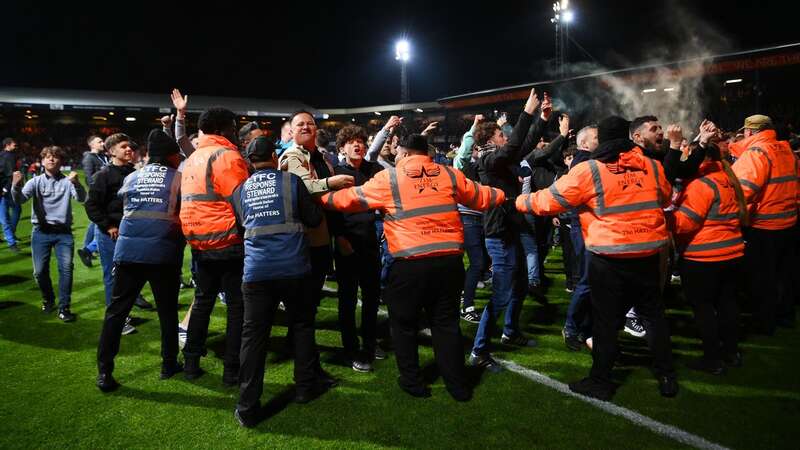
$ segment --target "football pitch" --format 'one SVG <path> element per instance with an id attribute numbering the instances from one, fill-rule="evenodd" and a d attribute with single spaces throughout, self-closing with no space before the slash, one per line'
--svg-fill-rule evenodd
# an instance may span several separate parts
<path id="1" fill-rule="evenodd" d="M 384 305 L 380 307 L 379 328 L 390 357 L 376 362 L 374 373 L 357 373 L 337 358 L 341 346 L 335 293 L 326 292 L 317 317 L 317 340 L 324 368 L 339 379 L 341 384 L 307 405 L 292 403 L 292 362 L 279 355 L 285 345 L 286 325 L 281 313 L 273 330 L 262 398 L 270 415 L 254 429 L 241 429 L 232 416 L 239 390 L 222 385 L 222 354 L 224 350 L 225 306 L 217 302 L 211 319 L 208 356 L 200 362 L 208 374 L 191 382 L 179 375 L 169 380 L 159 381 L 160 343 L 157 312 L 133 309 L 137 333 L 123 337 L 114 375 L 123 386 L 112 394 L 103 394 L 95 387 L 97 346 L 104 310 L 102 274 L 97 258 L 93 269 L 82 266 L 76 254 L 72 306 L 78 321 L 66 324 L 40 311 L 41 297 L 33 277 L 30 253 L 30 206 L 25 204 L 18 232 L 22 240 L 20 256 L 0 247 L 0 448 L 573 448 L 636 449 L 696 447 L 749 449 L 798 448 L 800 437 L 800 331 L 780 329 L 774 337 L 746 336 L 741 344 L 745 365 L 720 377 L 688 370 L 684 364 L 701 353 L 690 307 L 677 287 L 668 288 L 665 298 L 681 392 L 675 399 L 662 398 L 649 368 L 651 359 L 644 340 L 620 334 L 621 355 L 614 375 L 623 383 L 612 403 L 588 401 L 565 392 L 563 384 L 585 377 L 592 361 L 589 351 L 569 352 L 560 334 L 568 301 L 558 250 L 549 256 L 547 270 L 555 282 L 548 294 L 548 306 L 527 299 L 522 315 L 523 330 L 539 340 L 539 347 L 522 349 L 498 346 L 495 354 L 507 368 L 499 374 L 469 370 L 475 385 L 474 398 L 465 404 L 452 401 L 434 367 L 430 339 L 421 332 L 420 360 L 433 391 L 431 399 L 416 399 L 402 392 L 395 382 L 398 374 L 389 339 Z M 75 247 L 82 243 L 87 221 L 82 205 L 73 203 Z M 477 326 L 461 321 L 466 355 Z M 180 293 L 180 318 L 192 300 L 193 290 L 187 288 Z M 491 291 L 478 290 L 478 307 L 483 306 Z M 57 270 L 53 256 L 51 275 L 57 290 Z M 148 286 L 144 297 L 153 300 Z M 189 277 L 187 256 L 184 277 Z"/>

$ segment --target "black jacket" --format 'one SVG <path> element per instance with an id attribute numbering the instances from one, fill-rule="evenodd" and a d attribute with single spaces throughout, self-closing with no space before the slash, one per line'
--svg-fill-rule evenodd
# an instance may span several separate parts
<path id="1" fill-rule="evenodd" d="M 680 150 L 672 150 L 668 140 L 665 138 L 660 152 L 653 152 L 643 148 L 643 153 L 648 157 L 656 160 L 662 163 L 667 180 L 674 185 L 676 179 L 681 179 L 686 180 L 694 178 L 701 164 L 705 158 L 705 150 L 701 147 L 697 146 L 685 161 L 680 160 L 682 154 Z"/>
<path id="2" fill-rule="evenodd" d="M 376 213 L 372 210 L 354 213 L 342 213 L 329 216 L 331 220 L 329 227 L 333 236 L 342 236 L 348 239 L 354 246 L 360 242 L 367 244 L 377 244 L 377 239 L 374 222 L 376 218 Z M 354 177 L 354 186 L 360 186 L 376 175 L 379 171 L 385 170 L 383 166 L 377 163 L 363 160 L 358 170 L 346 163 L 335 166 L 334 171 L 336 175 L 350 175 Z"/>
<path id="3" fill-rule="evenodd" d="M 135 171 L 134 166 L 129 164 L 124 166 L 107 165 L 93 176 L 93 182 L 90 186 L 87 199 L 84 205 L 89 219 L 98 226 L 101 232 L 108 234 L 108 229 L 112 227 L 119 227 L 123 212 L 123 201 L 117 194 L 121 187 L 126 176 Z"/>
<path id="4" fill-rule="evenodd" d="M 16 168 L 17 156 L 15 152 L 7 151 L 0 149 L 0 194 L 5 191 L 10 193 L 13 172 L 17 170 Z"/>
<path id="5" fill-rule="evenodd" d="M 93 175 L 99 171 L 108 163 L 107 158 L 105 155 L 98 154 L 88 151 L 83 153 L 82 165 L 87 183 L 90 188 L 93 183 Z"/>
<path id="6" fill-rule="evenodd" d="M 539 190 L 547 188 L 555 181 L 557 174 L 565 169 L 563 162 L 563 150 L 566 146 L 568 141 L 565 137 L 560 134 L 542 149 L 534 149 L 524 158 L 530 166 L 532 171 L 532 181 L 531 192 L 535 192 Z"/>
<path id="7" fill-rule="evenodd" d="M 520 184 L 518 180 L 518 174 L 519 164 L 525 154 L 523 144 L 533 121 L 533 116 L 523 111 L 520 116 L 505 147 L 483 153 L 478 160 L 478 175 L 482 184 L 501 189 L 506 193 L 506 202 L 501 206 L 490 209 L 484 216 L 484 229 L 486 237 L 512 239 L 518 235 L 523 219 L 521 214 L 517 212 L 514 203 L 520 192 Z"/>

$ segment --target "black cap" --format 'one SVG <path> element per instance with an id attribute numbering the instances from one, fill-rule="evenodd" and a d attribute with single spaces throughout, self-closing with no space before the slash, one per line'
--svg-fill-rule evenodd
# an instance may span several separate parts
<path id="1" fill-rule="evenodd" d="M 246 148 L 243 156 L 252 163 L 257 162 L 263 162 L 270 161 L 276 149 L 276 145 L 268 137 L 260 136 L 251 141 Z"/>
<path id="2" fill-rule="evenodd" d="M 149 158 L 164 158 L 172 154 L 176 154 L 180 153 L 180 149 L 176 141 L 160 129 L 152 129 L 147 138 L 148 152 Z"/>
<path id="3" fill-rule="evenodd" d="M 629 127 L 631 122 L 619 116 L 609 116 L 598 123 L 598 142 L 601 143 L 616 139 L 629 139 L 630 135 Z"/>
<path id="4" fill-rule="evenodd" d="M 241 127 L 239 131 L 238 137 L 240 142 L 244 141 L 248 134 L 252 131 L 259 128 L 259 124 L 257 122 L 253 121 Z"/>
<path id="5" fill-rule="evenodd" d="M 425 136 L 418 134 L 410 134 L 400 139 L 398 145 L 407 149 L 424 153 L 428 153 L 428 142 Z"/>

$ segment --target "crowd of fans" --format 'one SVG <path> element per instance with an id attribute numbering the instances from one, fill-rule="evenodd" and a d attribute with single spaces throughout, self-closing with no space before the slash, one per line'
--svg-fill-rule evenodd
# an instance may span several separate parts
<path id="1" fill-rule="evenodd" d="M 239 128 L 231 111 L 213 107 L 199 116 L 197 134 L 187 134 L 187 97 L 176 90 L 171 94 L 177 115 L 166 115 L 137 150 L 127 135 L 89 136 L 82 159 L 88 192 L 75 174 L 61 174 L 62 165 L 77 166 L 75 142 L 45 147 L 34 162 L 35 143 L 19 147 L 13 137 L 3 140 L 1 215 L 5 239 L 11 251 L 20 252 L 15 232 L 22 202 L 32 199 L 34 275 L 41 288 L 45 313 L 54 310 L 55 295 L 46 262 L 54 248 L 59 262 L 59 317 L 67 323 L 77 318 L 70 310 L 73 248 L 71 198 L 83 203 L 92 223 L 77 254 L 90 268 L 98 254 L 102 267 L 107 309 L 98 352 L 98 387 L 105 392 L 120 386 L 112 375 L 121 335 L 136 332 L 129 315 L 132 307 L 153 308 L 139 293 L 145 281 L 152 285 L 162 330 L 162 379 L 183 371 L 188 379 L 199 378 L 211 311 L 218 297 L 228 305 L 224 382 L 242 389 L 235 417 L 245 427 L 258 422 L 267 341 L 277 307 L 287 310 L 298 402 L 308 402 L 339 383 L 321 366 L 314 341 L 314 318 L 326 277 L 337 279 L 343 358 L 358 372 L 370 372 L 389 350 L 376 336 L 378 304 L 387 304 L 401 389 L 417 398 L 431 396 L 419 373 L 416 338 L 423 317 L 431 331 L 436 360 L 449 393 L 458 401 L 470 400 L 472 389 L 465 377 L 459 318 L 479 325 L 466 363 L 495 373 L 503 368 L 492 356 L 493 338 L 510 347 L 536 347 L 536 337 L 523 333 L 519 315 L 526 297 L 546 304 L 554 286 L 543 265 L 556 242 L 562 247 L 565 288 L 572 295 L 561 335 L 569 350 L 592 350 L 593 364 L 589 377 L 569 385 L 574 392 L 609 401 L 618 385 L 612 378 L 619 329 L 648 341 L 661 395 L 671 398 L 679 393 L 662 296 L 666 285 L 680 283 L 694 310 L 704 355 L 688 367 L 717 375 L 742 365 L 737 292 L 745 291 L 753 315 L 747 331 L 772 335 L 778 327 L 795 325 L 798 185 L 798 138 L 766 115 L 747 116 L 740 130 L 725 132 L 708 119 L 689 131 L 674 123 L 664 127 L 656 116 L 601 118 L 577 128 L 566 111 L 556 111 L 549 95 L 532 92 L 513 124 L 505 114 L 492 121 L 477 114 L 459 143 L 437 148 L 429 142 L 439 123 L 411 123 L 395 115 L 371 132 L 355 124 L 323 131 L 305 110 L 293 114 L 275 137 L 268 137 L 255 121 Z M 176 312 L 179 284 L 196 289 L 193 305 L 179 324 Z M 184 242 L 192 247 L 191 281 L 180 281 Z M 475 304 L 476 288 L 491 286 L 491 299 L 482 311 Z M 359 287 L 361 291 L 361 329 L 355 327 Z M 461 257 L 465 251 L 469 262 L 465 270 Z"/>

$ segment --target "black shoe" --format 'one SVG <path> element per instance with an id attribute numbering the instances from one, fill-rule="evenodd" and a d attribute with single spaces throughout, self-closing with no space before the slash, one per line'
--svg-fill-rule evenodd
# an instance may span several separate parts
<path id="1" fill-rule="evenodd" d="M 317 383 L 326 389 L 329 389 L 338 386 L 339 383 L 338 380 L 324 370 L 320 366 L 317 370 Z"/>
<path id="2" fill-rule="evenodd" d="M 400 378 L 398 378 L 398 384 L 401 389 L 410 395 L 414 397 L 421 398 L 427 398 L 431 397 L 431 391 L 428 387 L 420 385 L 415 386 L 411 387 L 405 385 L 401 383 Z"/>
<path id="3" fill-rule="evenodd" d="M 461 315 L 461 319 L 471 323 L 477 324 L 480 323 L 481 315 L 478 311 L 475 310 L 474 305 L 473 307 L 469 307 L 461 310 L 460 317 Z"/>
<path id="4" fill-rule="evenodd" d="M 472 352 L 469 358 L 468 364 L 473 367 L 484 368 L 489 371 L 493 373 L 497 373 L 503 370 L 502 366 L 488 353 L 479 355 Z"/>
<path id="5" fill-rule="evenodd" d="M 48 314 L 54 311 L 54 302 L 49 302 L 43 301 L 41 309 L 43 313 Z"/>
<path id="6" fill-rule="evenodd" d="M 658 376 L 659 391 L 662 396 L 670 398 L 674 397 L 678 394 L 679 388 L 676 377 L 674 376 Z"/>
<path id="7" fill-rule="evenodd" d="M 574 351 L 579 351 L 583 348 L 583 344 L 584 340 L 581 339 L 578 335 L 568 334 L 566 329 L 562 329 L 562 335 L 566 346 L 569 350 Z"/>
<path id="8" fill-rule="evenodd" d="M 574 382 L 569 384 L 569 389 L 573 392 L 589 397 L 604 401 L 610 401 L 613 397 L 617 387 L 612 383 L 604 383 L 596 381 L 589 377 L 588 377 L 576 382 Z"/>
<path id="9" fill-rule="evenodd" d="M 693 370 L 705 372 L 716 376 L 723 375 L 726 371 L 726 369 L 722 362 L 723 361 L 710 361 L 703 358 L 700 358 L 693 360 L 686 363 L 686 367 Z"/>
<path id="10" fill-rule="evenodd" d="M 466 402 L 472 399 L 472 390 L 467 388 L 462 388 L 452 389 L 449 387 L 446 389 L 453 399 L 459 402 Z"/>
<path id="11" fill-rule="evenodd" d="M 305 404 L 310 402 L 317 398 L 326 392 L 327 390 L 323 385 L 318 384 L 309 388 L 297 389 L 294 398 L 294 402 L 300 404 Z"/>
<path id="12" fill-rule="evenodd" d="M 134 305 L 142 309 L 146 310 L 150 310 L 154 309 L 153 305 L 146 300 L 143 296 L 139 295 L 136 299 Z"/>
<path id="13" fill-rule="evenodd" d="M 171 362 L 167 363 L 167 362 L 162 363 L 160 375 L 160 379 L 163 380 L 168 379 L 172 377 L 178 373 L 183 372 L 184 368 L 181 364 L 175 361 L 176 362 Z"/>
<path id="14" fill-rule="evenodd" d="M 185 379 L 189 380 L 193 380 L 198 378 L 202 376 L 206 372 L 199 366 L 199 357 L 190 357 L 185 359 L 184 368 L 184 375 Z"/>
<path id="15" fill-rule="evenodd" d="M 79 258 L 84 265 L 88 268 L 94 267 L 93 266 L 93 258 L 91 252 L 85 249 L 78 249 L 77 251 Z"/>
<path id="16" fill-rule="evenodd" d="M 739 368 L 743 366 L 743 358 L 741 352 L 736 351 L 733 355 L 726 356 L 723 359 L 724 364 L 728 367 Z"/>
<path id="17" fill-rule="evenodd" d="M 114 391 L 118 389 L 120 385 L 113 377 L 110 373 L 100 373 L 97 378 L 96 385 L 102 392 L 106 393 Z"/>
<path id="18" fill-rule="evenodd" d="M 21 251 L 17 245 L 11 245 L 8 247 L 11 252 L 15 254 L 20 254 L 21 252 Z"/>
<path id="19" fill-rule="evenodd" d="M 386 353 L 381 347 L 376 345 L 374 353 L 374 358 L 377 360 L 384 360 L 388 357 Z"/>
<path id="20" fill-rule="evenodd" d="M 632 336 L 639 338 L 644 338 L 646 335 L 646 330 L 644 326 L 641 321 L 637 318 L 633 317 L 627 317 L 625 322 L 624 331 Z"/>
<path id="21" fill-rule="evenodd" d="M 234 413 L 234 417 L 240 426 L 244 428 L 252 428 L 256 426 L 257 425 L 257 421 L 252 420 L 248 420 L 242 417 L 238 409 L 235 409 Z"/>
<path id="22" fill-rule="evenodd" d="M 354 371 L 362 373 L 368 373 L 374 371 L 373 367 L 371 363 L 367 361 L 358 359 L 353 359 L 351 366 Z"/>
<path id="23" fill-rule="evenodd" d="M 518 332 L 510 336 L 503 334 L 501 338 L 501 343 L 504 345 L 510 345 L 522 347 L 535 347 L 539 344 L 534 338 L 530 338 L 519 332 Z"/>
<path id="24" fill-rule="evenodd" d="M 68 307 L 61 309 L 58 314 L 58 318 L 64 322 L 66 323 L 75 321 L 76 317 L 70 310 Z"/>
<path id="25" fill-rule="evenodd" d="M 222 378 L 223 384 L 229 387 L 239 386 L 239 378 L 238 374 L 240 368 L 230 369 L 225 368 L 223 372 L 223 376 Z"/>

